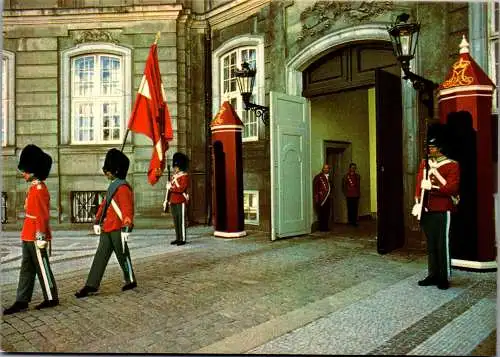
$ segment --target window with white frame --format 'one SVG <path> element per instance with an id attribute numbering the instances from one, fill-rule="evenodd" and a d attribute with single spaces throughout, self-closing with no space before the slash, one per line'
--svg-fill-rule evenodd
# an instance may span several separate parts
<path id="1" fill-rule="evenodd" d="M 252 45 L 247 47 L 241 47 L 230 51 L 221 56 L 220 63 L 220 79 L 222 100 L 228 100 L 240 117 L 244 125 L 242 136 L 242 141 L 253 141 L 258 140 L 258 119 L 253 111 L 247 111 L 243 110 L 243 102 L 238 87 L 234 71 L 241 68 L 241 63 L 248 62 L 251 68 L 256 68 L 256 59 L 257 49 Z M 259 85 L 257 77 L 254 87 L 254 92 L 251 98 L 251 102 L 255 102 L 255 92 Z"/>
<path id="2" fill-rule="evenodd" d="M 85 44 L 63 52 L 62 57 L 63 66 L 62 121 L 62 144 L 114 144 L 122 142 L 125 133 L 126 119 L 130 109 L 131 87 L 131 76 L 130 49 L 110 44 Z"/>
<path id="3" fill-rule="evenodd" d="M 10 145 L 13 145 L 15 135 L 15 131 L 14 124 L 15 126 L 14 99 L 14 70 L 15 66 L 14 61 L 14 54 L 7 51 L 2 51 L 2 114 L 1 143 L 3 147 Z"/>
<path id="4" fill-rule="evenodd" d="M 498 1 L 490 1 L 489 6 L 489 19 L 488 34 L 489 72 L 490 77 L 495 83 L 497 87 L 500 85 L 500 72 L 498 69 L 500 62 L 500 5 Z M 498 93 L 498 87 L 494 95 L 493 106 L 494 112 L 498 112 L 499 105 L 497 93 Z"/>
<path id="5" fill-rule="evenodd" d="M 245 224 L 254 224 L 259 225 L 259 192 L 256 190 L 244 190 L 244 220 Z"/>

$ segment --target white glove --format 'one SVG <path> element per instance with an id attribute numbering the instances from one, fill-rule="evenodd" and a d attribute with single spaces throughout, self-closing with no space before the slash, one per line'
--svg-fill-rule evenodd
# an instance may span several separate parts
<path id="1" fill-rule="evenodd" d="M 122 251 L 125 252 L 125 242 L 128 242 L 128 238 L 130 234 L 129 232 L 121 232 Z"/>
<path id="2" fill-rule="evenodd" d="M 431 190 L 432 186 L 431 181 L 429 179 L 425 179 L 421 181 L 421 188 L 425 190 Z"/>
<path id="3" fill-rule="evenodd" d="M 418 216 L 420 213 L 422 209 L 422 205 L 419 203 L 415 203 L 412 210 L 412 215 L 414 216 Z"/>
<path id="4" fill-rule="evenodd" d="M 39 249 L 45 249 L 47 245 L 47 241 L 45 240 L 36 240 L 36 244 Z"/>
<path id="5" fill-rule="evenodd" d="M 166 187 L 167 190 L 170 190 L 172 186 L 171 182 L 167 182 Z"/>
<path id="6" fill-rule="evenodd" d="M 128 232 L 121 232 L 121 238 L 123 242 L 128 242 L 128 240 L 130 233 Z"/>
<path id="7" fill-rule="evenodd" d="M 168 202 L 166 200 L 163 202 L 163 209 L 165 212 Z"/>
<path id="8" fill-rule="evenodd" d="M 101 233 L 101 229 L 100 225 L 94 225 L 93 227 L 95 235 L 100 235 Z"/>

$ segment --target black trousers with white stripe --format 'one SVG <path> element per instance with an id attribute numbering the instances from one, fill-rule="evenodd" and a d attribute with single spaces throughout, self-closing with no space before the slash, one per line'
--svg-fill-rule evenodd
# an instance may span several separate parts
<path id="1" fill-rule="evenodd" d="M 47 249 L 41 249 L 37 248 L 34 241 L 22 241 L 22 257 L 16 301 L 29 303 L 31 300 L 34 288 L 35 280 L 35 276 L 39 276 L 38 277 L 43 294 L 45 300 L 58 300 L 58 293 L 56 283 L 51 269 L 47 252 Z"/>
<path id="2" fill-rule="evenodd" d="M 171 213 L 173 217 L 174 224 L 176 235 L 176 241 L 181 241 L 186 242 L 186 203 L 181 203 L 179 204 L 171 204 Z"/>
<path id="3" fill-rule="evenodd" d="M 439 281 L 446 281 L 451 275 L 451 263 L 449 251 L 449 233 L 451 217 L 450 212 L 446 211 L 447 212 L 422 212 L 421 225 L 427 238 L 428 262 L 428 276 L 432 277 Z"/>

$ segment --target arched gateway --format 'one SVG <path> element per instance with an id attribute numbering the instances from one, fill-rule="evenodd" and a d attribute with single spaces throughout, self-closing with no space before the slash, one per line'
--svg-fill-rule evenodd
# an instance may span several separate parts
<path id="1" fill-rule="evenodd" d="M 385 26 L 380 24 L 367 24 L 340 30 L 327 35 L 309 45 L 291 59 L 286 65 L 287 83 L 287 94 L 271 93 L 271 129 L 272 233 L 273 239 L 283 237 L 309 233 L 314 216 L 312 205 L 312 176 L 317 168 L 313 165 L 318 158 L 315 151 L 320 140 L 329 141 L 317 133 L 313 123 L 323 120 L 320 108 L 324 103 L 340 93 L 359 91 L 360 105 L 366 105 L 365 129 L 369 131 L 366 157 L 357 156 L 367 170 L 363 173 L 365 184 L 371 186 L 372 194 L 365 198 L 377 217 L 378 252 L 385 253 L 404 245 L 404 224 L 402 146 L 403 128 L 400 70 L 392 54 L 389 37 Z M 340 68 L 336 79 L 326 78 L 320 79 L 321 75 L 335 66 L 336 56 L 340 58 L 336 63 L 350 63 L 344 74 Z M 331 132 L 332 139 L 349 137 L 349 132 Z M 357 64 L 366 64 L 364 68 L 352 69 Z M 354 155 L 359 148 L 358 144 L 353 143 Z M 413 88 L 404 86 L 402 90 L 412 92 Z M 345 79 L 344 83 L 337 88 L 335 83 Z M 321 161 L 326 160 L 326 153 L 321 153 Z M 369 109 L 368 104 L 371 100 L 376 104 Z M 350 146 L 349 140 L 342 140 L 346 146 Z M 410 94 L 402 98 L 412 98 Z M 335 172 L 338 176 L 344 172 Z M 343 161 L 349 162 L 351 158 Z"/>

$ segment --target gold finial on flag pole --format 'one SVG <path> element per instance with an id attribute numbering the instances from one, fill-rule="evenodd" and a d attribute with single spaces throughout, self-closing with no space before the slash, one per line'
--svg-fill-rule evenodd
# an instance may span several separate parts
<path id="1" fill-rule="evenodd" d="M 157 43 L 160 37 L 161 32 L 159 31 L 158 31 L 155 36 L 154 44 L 158 44 Z"/>

